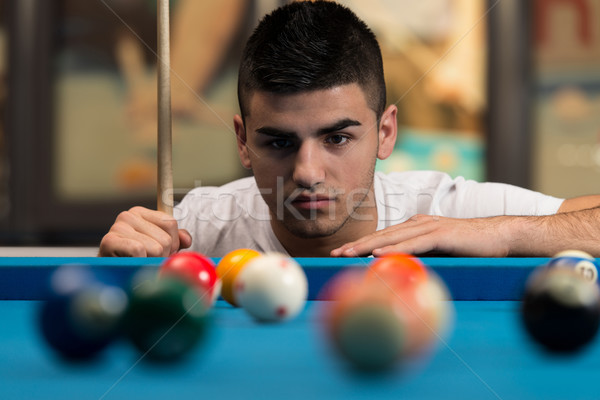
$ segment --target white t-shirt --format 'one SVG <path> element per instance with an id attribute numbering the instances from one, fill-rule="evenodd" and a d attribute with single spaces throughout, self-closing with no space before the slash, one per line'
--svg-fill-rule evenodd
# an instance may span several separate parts
<path id="1" fill-rule="evenodd" d="M 430 171 L 412 171 L 387 174 L 375 173 L 374 188 L 378 214 L 378 230 L 403 222 L 417 214 L 423 214 L 459 218 L 471 218 L 504 215 L 548 215 L 556 213 L 563 200 L 525 189 L 501 183 L 480 183 L 459 177 L 454 179 L 445 173 Z M 220 187 L 198 187 L 189 192 L 173 212 L 181 229 L 187 229 L 193 237 L 192 250 L 214 257 L 221 257 L 233 250 L 241 248 L 251 248 L 262 252 L 271 251 L 287 253 L 272 231 L 268 208 L 261 196 L 253 177 L 237 180 Z"/>

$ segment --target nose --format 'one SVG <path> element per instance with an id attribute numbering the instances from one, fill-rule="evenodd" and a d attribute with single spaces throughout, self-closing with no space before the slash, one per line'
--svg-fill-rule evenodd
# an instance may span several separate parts
<path id="1" fill-rule="evenodd" d="M 293 176 L 293 180 L 299 187 L 308 188 L 312 188 L 319 184 L 324 182 L 325 178 L 325 170 L 323 166 L 323 162 L 318 144 L 309 141 L 305 141 L 301 145 L 296 154 Z"/>

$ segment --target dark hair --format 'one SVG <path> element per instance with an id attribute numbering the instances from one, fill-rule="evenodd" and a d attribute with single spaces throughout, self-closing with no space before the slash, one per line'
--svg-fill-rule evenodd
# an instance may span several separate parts
<path id="1" fill-rule="evenodd" d="M 345 84 L 357 83 L 363 90 L 370 108 L 374 110 L 378 119 L 382 115 L 386 102 L 386 95 L 381 52 L 375 36 L 365 23 L 361 20 L 349 9 L 333 2 L 325 1 L 307 2 L 295 2 L 277 9 L 263 18 L 249 39 L 244 50 L 240 67 L 238 81 L 238 98 L 242 117 L 246 116 L 249 96 L 256 90 L 285 94 L 290 94 L 313 90 L 326 89 Z"/>

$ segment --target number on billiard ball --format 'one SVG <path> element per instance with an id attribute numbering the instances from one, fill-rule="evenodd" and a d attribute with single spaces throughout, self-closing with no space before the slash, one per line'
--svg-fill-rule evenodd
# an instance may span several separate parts
<path id="1" fill-rule="evenodd" d="M 591 282 L 597 282 L 598 278 L 598 266 L 594 257 L 585 252 L 577 250 L 566 250 L 555 255 L 548 264 L 549 268 L 558 267 L 565 267 L 570 268 L 576 271 L 587 280 Z"/>

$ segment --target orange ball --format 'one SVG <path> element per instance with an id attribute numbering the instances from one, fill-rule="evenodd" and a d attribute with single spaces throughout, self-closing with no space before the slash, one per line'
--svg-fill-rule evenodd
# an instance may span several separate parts
<path id="1" fill-rule="evenodd" d="M 416 257 L 405 254 L 394 254 L 373 260 L 365 275 L 365 285 L 377 287 L 382 291 L 387 293 L 397 305 L 398 312 L 402 317 L 403 323 L 406 328 L 404 355 L 409 357 L 420 356 L 430 352 L 447 331 L 453 316 L 453 311 L 448 291 L 444 284 L 435 273 L 429 272 L 423 263 Z"/>
<path id="2" fill-rule="evenodd" d="M 427 281 L 428 275 L 427 269 L 419 259 L 413 256 L 407 254 L 397 253 L 375 259 L 368 267 L 365 278 L 366 282 L 377 280 L 382 282 L 393 290 L 404 290 L 409 288 L 413 288 L 422 283 Z"/>
<path id="3" fill-rule="evenodd" d="M 322 317 L 325 333 L 336 352 L 352 364 L 362 369 L 385 369 L 409 364 L 415 362 L 421 363 L 427 360 L 439 343 L 448 333 L 454 313 L 448 290 L 439 277 L 432 271 L 428 271 L 422 263 L 415 257 L 403 255 L 395 255 L 376 260 L 372 269 L 349 269 L 335 276 L 326 285 L 320 297 L 326 300 Z"/>
<path id="4" fill-rule="evenodd" d="M 251 249 L 238 249 L 229 253 L 222 258 L 218 264 L 216 270 L 217 274 L 222 281 L 221 294 L 226 301 L 232 305 L 238 306 L 233 294 L 234 281 L 239 273 L 248 262 L 261 254 L 259 252 Z"/>

